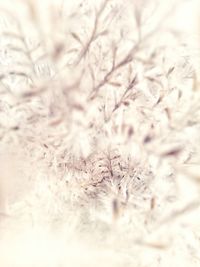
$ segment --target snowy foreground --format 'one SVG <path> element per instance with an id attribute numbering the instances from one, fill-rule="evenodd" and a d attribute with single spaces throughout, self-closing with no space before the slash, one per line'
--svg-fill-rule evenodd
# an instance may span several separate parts
<path id="1" fill-rule="evenodd" d="M 200 267 L 200 76 L 199 72 L 200 62 L 200 20 L 199 1 L 175 0 L 170 1 L 154 0 L 100 0 L 64 1 L 9 0 L 0 2 L 0 267 L 7 267 L 135 267 Z"/>

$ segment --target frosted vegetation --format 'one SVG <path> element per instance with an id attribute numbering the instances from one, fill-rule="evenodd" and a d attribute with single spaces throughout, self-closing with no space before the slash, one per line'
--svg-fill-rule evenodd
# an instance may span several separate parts
<path id="1" fill-rule="evenodd" d="M 0 0 L 0 267 L 91 267 L 95 266 L 114 267 L 175 267 L 179 266 L 193 267 L 200 266 L 200 129 L 199 40 L 198 1 L 121 0 L 75 1 Z"/>

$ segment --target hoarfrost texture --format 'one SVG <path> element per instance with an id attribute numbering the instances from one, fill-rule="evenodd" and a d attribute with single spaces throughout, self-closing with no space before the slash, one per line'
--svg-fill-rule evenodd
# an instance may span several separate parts
<path id="1" fill-rule="evenodd" d="M 199 215 L 200 193 L 200 131 L 199 36 L 198 1 L 125 0 L 71 1 L 8 0 L 0 3 L 0 189 L 0 266 L 5 267 L 46 267 L 107 266 L 111 267 L 126 266 L 136 267 L 200 266 L 200 219 Z"/>

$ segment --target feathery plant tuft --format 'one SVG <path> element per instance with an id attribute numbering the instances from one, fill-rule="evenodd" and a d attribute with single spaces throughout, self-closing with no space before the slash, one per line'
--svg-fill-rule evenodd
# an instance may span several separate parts
<path id="1" fill-rule="evenodd" d="M 0 200 L 0 263 L 3 267 L 47 266 L 93 266 L 99 262 L 105 266 L 199 266 L 199 190 L 200 138 L 199 73 L 190 53 L 190 45 L 185 38 L 184 31 L 176 27 L 177 18 L 182 6 L 193 5 L 185 1 L 175 0 L 167 4 L 162 1 L 122 0 L 76 1 L 72 4 L 65 0 L 59 1 L 48 0 L 42 1 L 9 0 L 5 3 L 0 3 Z"/>

